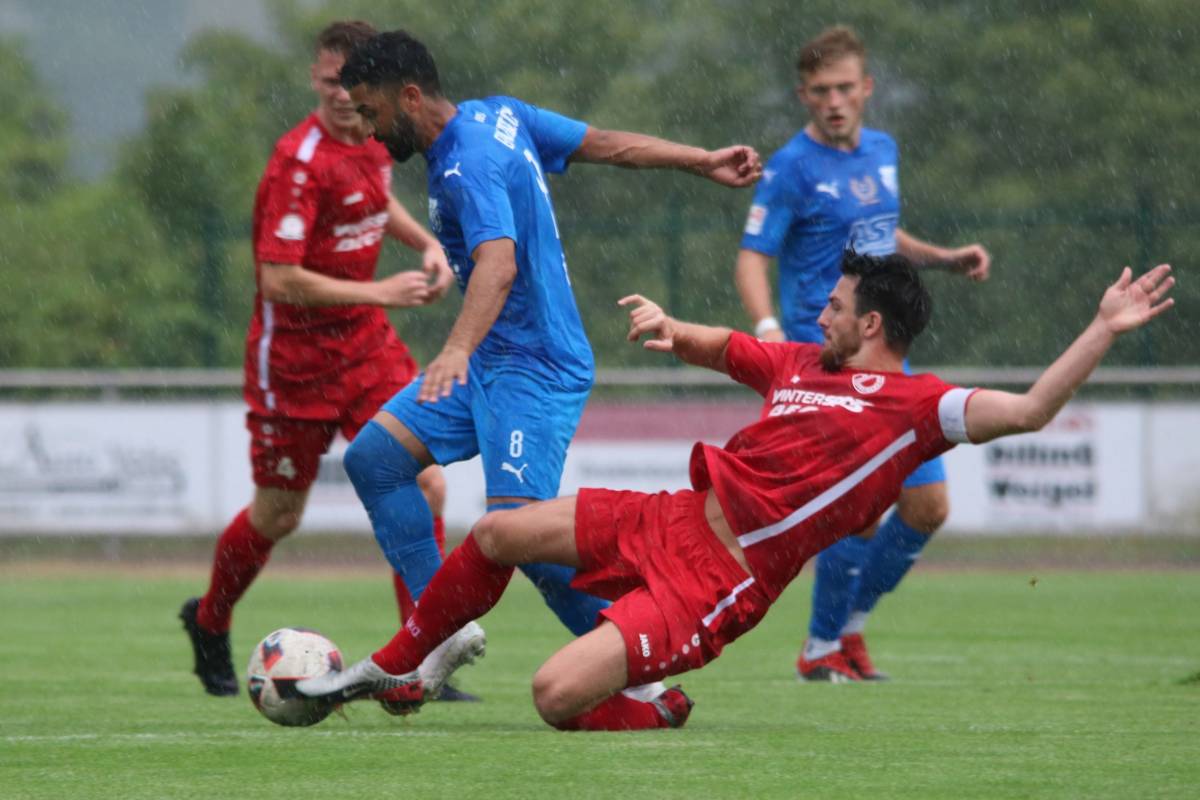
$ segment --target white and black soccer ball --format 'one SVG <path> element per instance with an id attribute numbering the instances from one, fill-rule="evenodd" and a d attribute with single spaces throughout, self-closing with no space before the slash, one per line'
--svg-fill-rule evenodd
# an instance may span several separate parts
<path id="1" fill-rule="evenodd" d="M 295 688 L 295 684 L 302 679 L 320 676 L 332 671 L 340 671 L 343 667 L 342 657 L 336 645 L 317 632 L 302 628 L 282 628 L 269 634 L 255 647 L 248 666 L 247 686 L 250 698 L 256 709 L 272 722 L 286 726 L 310 726 L 322 721 L 334 708 L 332 704 L 303 696 Z"/>

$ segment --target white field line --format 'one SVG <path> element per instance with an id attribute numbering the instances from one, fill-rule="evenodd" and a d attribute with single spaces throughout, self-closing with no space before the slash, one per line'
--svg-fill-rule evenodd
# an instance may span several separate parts
<path id="1" fill-rule="evenodd" d="M 206 733 L 192 732 L 121 734 L 101 733 L 87 733 L 56 735 L 0 736 L 0 741 L 9 744 L 50 744 L 94 741 L 108 743 L 201 743 L 205 742 L 222 743 L 232 740 L 279 740 L 285 733 L 278 730 L 265 729 L 261 731 L 219 732 Z M 305 736 L 331 739 L 350 738 L 379 739 L 386 738 L 443 738 L 452 735 L 446 731 L 317 731 L 307 732 Z"/>

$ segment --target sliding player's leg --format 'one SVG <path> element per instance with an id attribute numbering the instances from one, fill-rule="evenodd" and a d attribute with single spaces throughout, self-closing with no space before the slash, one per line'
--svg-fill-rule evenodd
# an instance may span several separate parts
<path id="1" fill-rule="evenodd" d="M 462 544 L 453 551 L 428 586 L 414 613 L 389 643 L 368 658 L 342 672 L 299 683 L 298 688 L 306 694 L 344 701 L 370 695 L 382 700 L 394 710 L 407 701 L 417 704 L 424 699 L 419 666 L 439 645 L 496 605 L 510 581 L 515 564 L 534 558 L 543 561 L 558 561 L 572 567 L 579 565 L 574 540 L 574 498 L 564 498 L 486 515 Z"/>
<path id="2" fill-rule="evenodd" d="M 587 392 L 548 388 L 542 379 L 522 373 L 508 373 L 484 384 L 475 396 L 475 420 L 487 488 L 489 511 L 511 509 L 520 505 L 557 497 L 567 450 L 587 399 Z M 547 605 L 575 636 L 586 634 L 596 625 L 599 612 L 608 606 L 608 602 L 571 588 L 574 569 L 560 564 L 528 562 L 521 562 L 520 569 L 537 588 Z"/>
<path id="3" fill-rule="evenodd" d="M 628 659 L 626 638 L 613 622 L 605 621 L 589 633 L 574 640 L 552 656 L 535 674 L 532 687 L 534 704 L 544 721 L 561 730 L 584 730 L 599 731 L 634 730 L 683 726 L 693 704 L 679 687 L 657 692 L 649 699 L 640 699 L 622 691 L 628 686 Z"/>

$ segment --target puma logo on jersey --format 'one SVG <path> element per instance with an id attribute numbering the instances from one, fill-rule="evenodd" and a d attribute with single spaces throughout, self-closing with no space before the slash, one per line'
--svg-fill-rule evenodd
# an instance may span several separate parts
<path id="1" fill-rule="evenodd" d="M 816 185 L 815 190 L 818 193 L 824 193 L 829 195 L 835 199 L 835 200 L 840 198 L 837 182 L 821 182 Z"/>
<path id="2" fill-rule="evenodd" d="M 507 462 L 502 462 L 501 469 L 504 472 L 509 472 L 515 475 L 522 484 L 524 483 L 523 472 L 528 466 L 528 463 L 522 465 L 519 469 Z"/>
<path id="3" fill-rule="evenodd" d="M 461 168 L 461 162 L 456 162 L 453 168 L 444 171 L 443 177 L 446 178 L 456 175 L 459 177 L 462 177 Z"/>

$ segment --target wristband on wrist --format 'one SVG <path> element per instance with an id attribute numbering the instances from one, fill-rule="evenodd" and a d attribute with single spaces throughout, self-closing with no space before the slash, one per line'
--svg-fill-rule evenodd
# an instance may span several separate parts
<path id="1" fill-rule="evenodd" d="M 765 333 L 776 330 L 780 330 L 781 326 L 776 318 L 772 316 L 768 316 L 758 321 L 754 329 L 755 336 L 761 338 Z"/>

